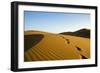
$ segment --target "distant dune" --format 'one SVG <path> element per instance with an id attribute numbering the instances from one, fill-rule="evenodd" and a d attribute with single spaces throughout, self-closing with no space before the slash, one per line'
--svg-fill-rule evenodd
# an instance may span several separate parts
<path id="1" fill-rule="evenodd" d="M 82 37 L 89 38 L 90 38 L 90 30 L 88 29 L 80 29 L 80 30 L 73 32 L 63 32 L 59 34 L 69 35 Z"/>
<path id="2" fill-rule="evenodd" d="M 49 61 L 53 60 L 51 61 L 56 60 L 68 60 L 83 59 L 89 59 L 90 57 L 90 39 L 88 38 L 83 38 L 86 37 L 87 34 L 83 37 L 84 36 L 80 37 L 78 35 L 78 38 L 75 34 L 75 36 L 70 35 L 66 34 L 68 35 L 63 35 L 63 33 L 59 34 L 55 34 L 46 32 L 36 31 L 25 31 L 24 34 L 24 60 L 25 62 L 38 61 Z M 88 30 L 81 30 L 76 32 L 78 33 L 82 34 L 80 33 Z"/>

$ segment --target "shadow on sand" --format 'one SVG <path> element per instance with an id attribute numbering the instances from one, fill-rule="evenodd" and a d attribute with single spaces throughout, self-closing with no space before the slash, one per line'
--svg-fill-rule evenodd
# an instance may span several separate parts
<path id="1" fill-rule="evenodd" d="M 24 35 L 24 51 L 26 51 L 31 48 L 37 44 L 43 39 L 44 35 L 40 34 L 34 34 L 32 35 Z"/>

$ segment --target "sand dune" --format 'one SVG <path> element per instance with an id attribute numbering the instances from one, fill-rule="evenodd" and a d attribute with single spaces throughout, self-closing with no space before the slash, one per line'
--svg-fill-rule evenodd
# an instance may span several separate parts
<path id="1" fill-rule="evenodd" d="M 68 35 L 58 34 L 54 34 L 45 32 L 35 31 L 25 31 L 24 38 L 24 48 L 25 46 L 24 60 L 25 62 L 34 61 L 43 61 L 58 60 L 66 60 L 81 59 L 86 59 L 90 58 L 90 39 L 88 38 L 74 36 Z"/>
<path id="2" fill-rule="evenodd" d="M 59 34 L 69 35 L 82 37 L 86 38 L 90 38 L 90 29 L 84 29 L 86 28 L 82 29 L 81 29 L 74 32 L 63 32 Z"/>

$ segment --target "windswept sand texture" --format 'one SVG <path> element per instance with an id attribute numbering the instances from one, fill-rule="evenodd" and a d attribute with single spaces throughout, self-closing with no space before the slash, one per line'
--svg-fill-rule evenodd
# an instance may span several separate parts
<path id="1" fill-rule="evenodd" d="M 24 34 L 24 59 L 25 62 L 38 61 L 45 61 L 49 60 L 47 61 L 54 60 L 66 60 L 81 59 L 86 59 L 90 58 L 90 39 L 88 38 L 81 37 L 68 35 L 58 34 L 49 33 L 45 32 L 35 31 L 25 31 Z"/>

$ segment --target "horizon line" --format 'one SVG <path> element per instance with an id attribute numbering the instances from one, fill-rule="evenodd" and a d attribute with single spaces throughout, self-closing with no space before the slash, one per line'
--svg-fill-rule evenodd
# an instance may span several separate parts
<path id="1" fill-rule="evenodd" d="M 58 33 L 69 32 L 74 32 L 78 31 L 82 29 L 91 30 L 88 28 L 80 28 L 80 29 L 72 31 L 68 31 L 58 32 L 51 32 L 47 31 L 39 30 L 28 29 L 24 30 L 24 32 L 27 31 L 34 31 L 45 32 L 54 33 Z"/>

